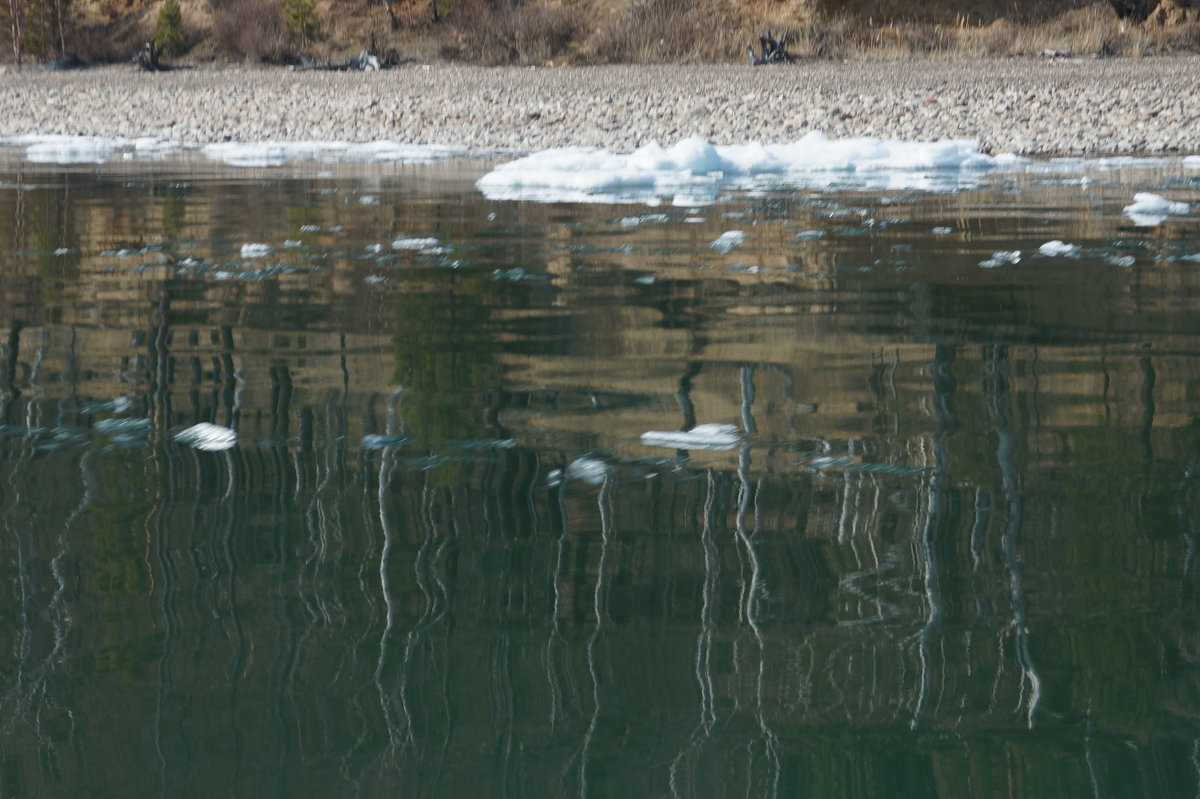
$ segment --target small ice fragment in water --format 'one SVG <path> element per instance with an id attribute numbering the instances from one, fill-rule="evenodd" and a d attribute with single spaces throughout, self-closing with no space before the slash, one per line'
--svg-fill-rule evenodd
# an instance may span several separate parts
<path id="1" fill-rule="evenodd" d="M 652 285 L 656 280 L 655 276 L 651 275 L 647 275 L 634 278 L 633 282 L 642 285 Z"/>
<path id="2" fill-rule="evenodd" d="M 229 449 L 235 446 L 238 437 L 236 431 L 222 426 L 204 422 L 192 426 L 174 435 L 175 440 L 199 450 L 208 451 L 220 451 Z"/>
<path id="3" fill-rule="evenodd" d="M 439 242 L 438 239 L 431 237 L 424 238 L 412 237 L 401 237 L 391 241 L 391 248 L 398 250 L 421 250 L 438 246 Z"/>
<path id="4" fill-rule="evenodd" d="M 548 475 L 551 484 L 556 485 L 567 480 L 581 480 L 593 485 L 597 485 L 603 482 L 609 470 L 608 464 L 597 459 L 585 457 L 581 457 L 573 461 L 563 470 L 555 470 Z"/>
<path id="5" fill-rule="evenodd" d="M 935 235 L 947 235 L 952 233 L 952 228 L 947 226 L 938 226 L 931 229 L 931 232 Z"/>
<path id="6" fill-rule="evenodd" d="M 302 246 L 302 242 L 298 240 L 287 239 L 283 243 L 284 248 L 297 248 Z"/>
<path id="7" fill-rule="evenodd" d="M 800 232 L 795 237 L 796 240 L 805 240 L 821 238 L 826 235 L 825 231 L 813 229 Z"/>
<path id="8" fill-rule="evenodd" d="M 241 246 L 240 251 L 241 257 L 246 258 L 253 258 L 262 257 L 270 253 L 272 249 L 269 245 L 261 243 L 246 243 Z"/>
<path id="9" fill-rule="evenodd" d="M 1039 248 L 1039 253 L 1045 256 L 1078 257 L 1081 248 L 1077 245 L 1066 243 L 1060 240 L 1053 240 L 1042 244 Z"/>
<path id="10" fill-rule="evenodd" d="M 320 229 L 318 225 L 307 224 L 302 226 L 298 229 L 302 232 L 319 232 Z"/>
<path id="11" fill-rule="evenodd" d="M 369 275 L 363 278 L 363 282 L 364 282 L 370 285 L 374 285 L 382 283 L 386 281 L 386 277 L 375 275 Z"/>
<path id="12" fill-rule="evenodd" d="M 374 196 L 370 195 L 365 195 L 359 198 L 359 203 L 365 205 L 374 205 L 378 204 L 378 198 Z"/>
<path id="13" fill-rule="evenodd" d="M 1015 264 L 1020 262 L 1021 258 L 1021 251 L 1000 251 L 994 252 L 990 258 L 983 261 L 979 262 L 979 266 L 985 268 L 995 268 L 1007 264 Z"/>
<path id="14" fill-rule="evenodd" d="M 366 450 L 376 450 L 399 445 L 406 443 L 409 440 L 407 436 L 397 435 L 366 434 L 362 436 L 361 443 L 362 448 Z"/>
<path id="15" fill-rule="evenodd" d="M 1111 255 L 1105 260 L 1114 265 L 1128 268 L 1133 266 L 1135 263 L 1135 258 L 1131 255 Z"/>
<path id="16" fill-rule="evenodd" d="M 634 227 L 647 222 L 659 222 L 664 223 L 669 221 L 669 216 L 665 214 L 646 214 L 639 216 L 625 217 L 620 220 L 621 227 Z"/>
<path id="17" fill-rule="evenodd" d="M 716 239 L 709 244 L 710 248 L 721 253 L 727 253 L 742 243 L 745 239 L 745 235 L 742 231 L 732 230 L 722 234 Z"/>
<path id="18" fill-rule="evenodd" d="M 1163 196 L 1146 192 L 1135 193 L 1134 202 L 1122 210 L 1136 225 L 1144 227 L 1156 226 L 1166 219 L 1167 215 L 1186 215 L 1191 208 L 1187 203 L 1168 200 Z"/>
<path id="19" fill-rule="evenodd" d="M 383 252 L 383 245 L 379 243 L 374 243 L 366 246 L 366 251 L 373 254 L 377 254 Z"/>
<path id="20" fill-rule="evenodd" d="M 741 440 L 736 426 L 724 424 L 703 424 L 695 427 L 689 431 L 647 431 L 640 438 L 642 444 L 648 446 L 664 447 L 674 449 L 694 449 L 725 450 L 735 448 Z"/>

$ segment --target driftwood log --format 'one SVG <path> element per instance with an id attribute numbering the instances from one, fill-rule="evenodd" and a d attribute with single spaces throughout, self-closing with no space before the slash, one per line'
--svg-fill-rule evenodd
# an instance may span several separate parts
<path id="1" fill-rule="evenodd" d="M 400 64 L 399 54 L 394 49 L 389 49 L 380 57 L 373 48 L 360 50 L 359 54 L 343 62 L 319 64 L 309 55 L 301 51 L 296 51 L 300 70 L 347 71 L 369 71 L 389 68 Z"/>
<path id="2" fill-rule="evenodd" d="M 169 68 L 159 62 L 161 52 L 157 44 L 153 41 L 147 41 L 143 45 L 139 52 L 133 57 L 132 61 L 146 71 L 163 71 Z"/>
<path id="3" fill-rule="evenodd" d="M 784 33 L 777 41 L 769 30 L 759 37 L 760 53 L 756 54 L 752 45 L 748 49 L 752 65 L 764 65 L 786 63 L 794 63 L 796 59 L 786 49 L 788 34 Z"/>

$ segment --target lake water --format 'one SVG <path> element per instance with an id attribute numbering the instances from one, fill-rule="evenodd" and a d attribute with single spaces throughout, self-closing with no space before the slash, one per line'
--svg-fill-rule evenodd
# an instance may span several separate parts
<path id="1" fill-rule="evenodd" d="M 418 796 L 423 797 L 1187 797 L 1200 795 L 1200 625 L 1196 558 L 1200 485 L 1200 170 L 1173 163 L 1030 164 L 924 190 L 831 185 L 729 186 L 694 204 L 488 200 L 474 185 L 496 162 L 465 159 L 422 164 L 291 163 L 273 168 L 232 167 L 191 154 L 93 164 L 36 164 L 10 149 L 0 157 L 0 789 L 2 797 Z M 236 445 L 208 452 L 178 434 L 199 422 L 236 430 Z M 1140 191 L 1193 205 L 1147 221 L 1123 212 Z"/>

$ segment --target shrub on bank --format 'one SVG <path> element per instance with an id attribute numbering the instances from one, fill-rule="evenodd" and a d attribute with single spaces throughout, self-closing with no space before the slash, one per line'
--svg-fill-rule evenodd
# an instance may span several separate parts
<path id="1" fill-rule="evenodd" d="M 249 62 L 280 61 L 290 55 L 282 11 L 278 0 L 222 0 L 214 9 L 214 35 L 218 47 Z"/>
<path id="2" fill-rule="evenodd" d="M 165 0 L 157 16 L 155 31 L 152 38 L 162 54 L 170 56 L 175 56 L 183 53 L 186 49 L 186 41 L 183 30 L 182 10 L 177 0 Z"/>
<path id="3" fill-rule="evenodd" d="M 572 5 L 553 6 L 539 0 L 515 4 L 505 0 L 458 0 L 447 14 L 447 29 L 441 52 L 447 57 L 490 64 L 539 64 L 561 58 L 571 51 L 577 39 L 587 26 L 586 17 Z"/>

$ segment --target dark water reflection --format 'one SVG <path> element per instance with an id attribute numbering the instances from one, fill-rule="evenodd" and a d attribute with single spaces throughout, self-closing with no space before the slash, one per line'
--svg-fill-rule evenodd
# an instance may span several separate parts
<path id="1" fill-rule="evenodd" d="M 956 196 L 781 191 L 697 209 L 490 203 L 472 190 L 483 164 L 230 170 L 195 160 L 74 167 L 31 166 L 14 157 L 0 163 L 0 586 L 0 796 L 166 796 L 1195 796 L 1200 790 L 1200 683 L 1196 559 L 1200 317 L 1200 231 L 1195 215 L 1140 229 L 1120 212 L 1138 190 L 1200 200 L 1196 173 L 1166 170 L 1003 176 Z M 642 443 L 642 433 L 734 424 L 739 438 L 729 449 L 670 450 Z M 236 449 L 201 453 L 171 437 L 200 420 L 237 429 Z M 729 253 L 708 246 L 728 229 L 746 233 Z M 1038 255 L 1055 238 L 1079 246 L 1071 255 Z M 996 253 L 1019 251 L 1019 262 L 980 267 Z"/>

